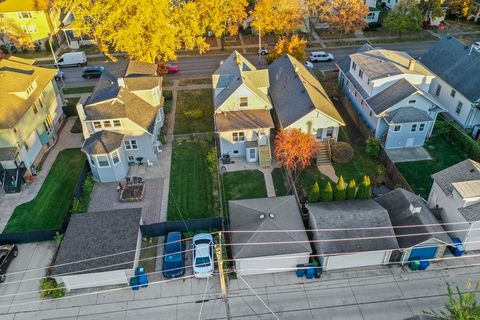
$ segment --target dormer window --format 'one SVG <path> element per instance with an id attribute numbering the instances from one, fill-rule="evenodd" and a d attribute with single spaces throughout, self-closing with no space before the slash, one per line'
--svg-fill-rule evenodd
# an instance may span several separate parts
<path id="1" fill-rule="evenodd" d="M 17 12 L 17 17 L 21 20 L 23 20 L 32 19 L 32 15 L 31 12 L 26 11 L 24 12 Z"/>
<path id="2" fill-rule="evenodd" d="M 240 108 L 244 108 L 248 107 L 248 97 L 240 97 L 239 100 L 239 104 Z"/>
<path id="3" fill-rule="evenodd" d="M 34 81 L 27 89 L 26 91 L 28 96 L 30 96 L 30 95 L 37 87 L 36 81 Z"/>

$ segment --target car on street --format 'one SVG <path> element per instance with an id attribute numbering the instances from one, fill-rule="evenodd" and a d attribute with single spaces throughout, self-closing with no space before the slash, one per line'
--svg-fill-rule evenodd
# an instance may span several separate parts
<path id="1" fill-rule="evenodd" d="M 72 67 L 76 66 L 79 67 L 87 64 L 87 58 L 85 53 L 83 52 L 68 52 L 70 53 L 66 53 L 59 57 L 58 62 L 57 60 L 56 66 L 61 67 Z"/>
<path id="2" fill-rule="evenodd" d="M 64 72 L 59 70 L 54 77 L 54 78 L 56 81 L 60 81 L 64 79 L 65 77 Z"/>
<path id="3" fill-rule="evenodd" d="M 213 256 L 214 252 L 214 243 L 212 235 L 206 233 L 202 233 L 194 236 L 192 240 L 193 252 L 193 272 L 195 278 L 206 278 L 212 276 L 214 271 L 214 260 Z"/>
<path id="4" fill-rule="evenodd" d="M 0 282 L 4 282 L 6 278 L 7 270 L 11 262 L 18 254 L 18 248 L 16 245 L 12 244 L 13 245 L 1 245 L 0 248 Z"/>
<path id="5" fill-rule="evenodd" d="M 333 54 L 327 52 L 321 51 L 315 51 L 309 53 L 308 57 L 311 62 L 320 62 L 333 61 L 334 59 L 334 58 Z"/>
<path id="6" fill-rule="evenodd" d="M 314 69 L 314 67 L 313 63 L 309 61 L 305 61 L 304 65 L 307 69 L 312 70 Z"/>
<path id="7" fill-rule="evenodd" d="M 104 67 L 98 66 L 87 66 L 82 69 L 82 77 L 87 79 L 96 78 L 100 78 L 104 70 Z"/>
<path id="8" fill-rule="evenodd" d="M 477 41 L 472 44 L 473 48 L 477 50 L 478 51 L 480 51 L 480 41 Z"/>
<path id="9" fill-rule="evenodd" d="M 159 64 L 158 69 L 159 73 L 167 74 L 176 73 L 180 71 L 180 69 L 178 65 L 170 63 Z"/>
<path id="10" fill-rule="evenodd" d="M 163 276 L 166 278 L 173 278 L 183 276 L 185 272 L 184 251 L 184 240 L 181 232 L 176 231 L 174 232 L 169 232 L 166 239 L 165 246 L 164 256 L 163 261 Z"/>

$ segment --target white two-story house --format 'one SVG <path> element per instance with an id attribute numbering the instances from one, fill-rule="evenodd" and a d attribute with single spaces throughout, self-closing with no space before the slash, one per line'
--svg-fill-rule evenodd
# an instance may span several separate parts
<path id="1" fill-rule="evenodd" d="M 369 13 L 365 18 L 365 20 L 367 24 L 372 23 L 377 23 L 379 20 L 381 10 L 377 9 L 377 0 L 364 0 L 364 4 L 369 7 Z"/>
<path id="2" fill-rule="evenodd" d="M 459 238 L 462 242 L 466 251 L 480 250 L 480 163 L 467 159 L 432 175 L 434 181 L 428 199 L 428 206 L 432 208 L 437 208 L 441 209 L 441 215 L 444 225 L 450 236 Z"/>
<path id="3" fill-rule="evenodd" d="M 102 75 L 91 96 L 84 102 L 77 105 L 78 114 L 82 122 L 83 133 L 85 140 L 82 149 L 87 155 L 94 177 L 101 182 L 118 181 L 128 175 L 128 166 L 138 164 L 153 164 L 156 160 L 157 155 L 161 150 L 161 144 L 157 137 L 164 122 L 164 117 L 162 89 L 162 77 L 157 76 L 156 65 L 133 61 L 122 61 L 108 66 Z"/>
<path id="4" fill-rule="evenodd" d="M 261 166 L 270 166 L 271 162 L 270 137 L 270 129 L 274 127 L 270 112 L 272 104 L 268 95 L 269 83 L 268 70 L 257 70 L 252 64 L 235 50 L 221 65 L 212 76 L 214 92 L 214 113 L 215 131 L 219 140 L 220 154 L 232 157 L 245 157 L 247 162 L 255 162 L 259 161 Z"/>
<path id="5" fill-rule="evenodd" d="M 475 139 L 480 140 L 480 52 L 479 52 L 452 36 L 447 36 L 438 42 L 426 53 L 420 59 L 421 63 L 425 65 L 430 71 L 436 75 L 429 90 L 432 95 L 444 105 L 450 116 L 462 127 L 470 132 Z"/>
<path id="6" fill-rule="evenodd" d="M 34 169 L 45 153 L 56 142 L 58 130 L 64 118 L 62 107 L 62 102 L 57 85 L 54 79 L 57 70 L 33 66 L 34 61 L 14 57 L 0 60 L 0 184 L 7 193 L 20 192 L 23 176 L 26 172 L 35 173 Z"/>
<path id="7" fill-rule="evenodd" d="M 425 140 L 430 136 L 438 113 L 444 111 L 442 104 L 429 93 L 430 85 L 434 78 L 433 74 L 405 52 L 369 48 L 371 49 L 353 54 L 338 63 L 339 71 L 339 84 L 357 112 L 371 132 L 376 138 L 381 139 L 386 149 L 393 148 L 419 147 L 424 145 Z"/>

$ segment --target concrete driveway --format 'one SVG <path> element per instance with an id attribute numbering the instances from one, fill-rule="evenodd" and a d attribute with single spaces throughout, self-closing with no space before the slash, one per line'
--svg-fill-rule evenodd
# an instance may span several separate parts
<path id="1" fill-rule="evenodd" d="M 2 314 L 23 311 L 39 310 L 41 304 L 37 302 L 43 301 L 39 295 L 39 279 L 45 276 L 48 267 L 51 263 L 56 247 L 56 243 L 52 241 L 38 243 L 24 244 L 18 245 L 19 252 L 17 257 L 11 263 L 7 271 L 7 276 L 5 282 L 0 284 L 0 313 Z"/>

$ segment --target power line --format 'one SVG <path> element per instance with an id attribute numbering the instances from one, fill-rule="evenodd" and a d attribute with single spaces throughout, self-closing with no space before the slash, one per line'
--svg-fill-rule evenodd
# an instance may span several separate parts
<path id="1" fill-rule="evenodd" d="M 237 275 L 247 286 L 254 294 L 262 303 L 277 320 L 281 320 L 278 317 L 272 310 L 256 292 L 241 275 L 237 273 Z"/>

